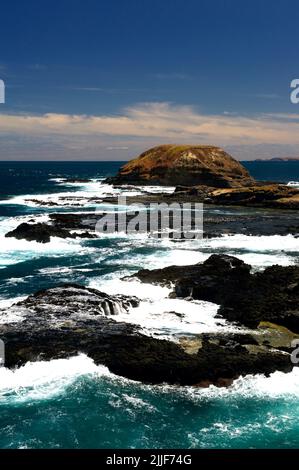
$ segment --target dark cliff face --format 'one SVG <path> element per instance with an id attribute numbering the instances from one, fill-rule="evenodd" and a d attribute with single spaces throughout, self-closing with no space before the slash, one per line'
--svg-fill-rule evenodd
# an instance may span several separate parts
<path id="1" fill-rule="evenodd" d="M 174 186 L 177 185 L 185 185 L 189 186 L 198 185 L 204 185 L 221 188 L 248 186 L 252 185 L 254 181 L 244 167 L 221 148 L 213 146 L 197 146 L 185 145 L 181 146 L 171 145 L 162 145 L 153 148 L 143 153 L 137 158 L 132 160 L 122 167 L 116 177 L 108 179 L 107 181 L 116 184 L 158 184 Z"/>

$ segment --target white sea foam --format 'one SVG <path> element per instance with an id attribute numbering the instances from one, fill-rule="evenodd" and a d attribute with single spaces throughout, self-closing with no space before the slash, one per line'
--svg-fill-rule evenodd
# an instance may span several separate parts
<path id="1" fill-rule="evenodd" d="M 97 377 L 110 374 L 107 368 L 103 366 L 96 366 L 93 360 L 82 354 L 68 359 L 60 359 L 48 361 L 36 362 L 30 362 L 15 370 L 11 370 L 4 367 L 0 368 L 0 403 L 4 402 L 47 399 L 52 396 L 59 395 L 80 376 L 89 375 L 93 375 Z"/>
<path id="2" fill-rule="evenodd" d="M 169 238 L 159 239 L 152 237 L 147 233 L 126 234 L 125 232 L 114 232 L 110 233 L 98 233 L 99 237 L 103 238 L 120 239 L 125 240 L 137 246 L 141 243 L 159 248 L 168 248 L 172 250 L 178 250 L 176 253 L 178 257 L 188 250 L 193 253 L 202 251 L 202 255 L 198 254 L 196 258 L 200 261 L 204 259 L 203 253 L 227 252 L 234 253 L 239 257 L 245 254 L 254 253 L 258 255 L 262 253 L 268 256 L 272 255 L 279 256 L 281 260 L 289 255 L 299 255 L 299 239 L 293 235 L 252 236 L 240 234 L 230 235 L 224 235 L 219 237 L 198 239 L 173 241 Z M 282 263 L 286 264 L 286 258 Z"/>
<path id="3" fill-rule="evenodd" d="M 65 178 L 61 177 L 56 177 L 54 178 L 49 178 L 49 182 L 50 181 L 54 182 L 58 184 L 65 182 Z"/>
<path id="4" fill-rule="evenodd" d="M 14 304 L 25 299 L 27 297 L 25 296 L 19 296 L 17 297 L 16 297 L 8 299 L 0 299 L 0 309 L 3 308 L 7 308 Z"/>
<path id="5" fill-rule="evenodd" d="M 19 196 L 15 196 L 11 199 L 5 200 L 0 201 L 0 204 L 5 205 L 9 204 L 14 205 L 20 205 L 30 207 L 38 207 L 41 205 L 44 207 L 50 207 L 54 206 L 55 208 L 68 207 L 94 207 L 101 202 L 101 197 L 107 196 L 109 194 L 102 193 L 99 191 L 95 194 L 85 191 L 77 191 L 75 192 L 69 192 L 53 193 L 38 195 L 30 195 L 30 194 Z M 93 197 L 97 198 L 97 202 L 88 200 Z"/>
<path id="6" fill-rule="evenodd" d="M 297 258 L 293 256 L 293 257 L 283 253 L 263 254 L 264 253 L 253 253 L 253 252 L 245 254 L 240 254 L 233 252 L 227 252 L 227 254 L 231 254 L 235 256 L 244 261 L 244 262 L 253 266 L 253 268 L 257 268 L 262 269 L 276 264 L 283 266 L 287 266 L 296 264 Z"/>
<path id="7" fill-rule="evenodd" d="M 217 254 L 217 250 L 211 250 L 203 252 L 199 251 L 184 249 L 179 250 L 173 250 L 155 259 L 149 256 L 149 262 L 151 266 L 157 267 L 163 267 L 174 264 L 177 265 L 190 265 L 203 262 L 216 252 Z M 238 254 L 234 249 L 229 249 L 224 252 L 229 255 L 235 256 L 242 260 L 246 263 L 251 265 L 255 268 L 264 268 L 276 264 L 283 266 L 292 265 L 296 263 L 296 257 L 289 256 L 287 253 L 255 253 L 251 252 Z"/>
<path id="8" fill-rule="evenodd" d="M 65 274 L 71 274 L 76 272 L 80 272 L 84 273 L 87 272 L 91 272 L 94 270 L 90 268 L 76 267 L 77 266 L 63 267 L 58 266 L 56 267 L 41 268 L 37 271 L 42 275 Z"/>
<path id="9" fill-rule="evenodd" d="M 103 277 L 99 278 L 94 278 L 90 281 L 89 286 L 100 290 L 105 292 L 110 295 L 115 295 L 120 294 L 127 295 L 136 296 L 140 299 L 156 300 L 160 300 L 167 297 L 171 291 L 171 288 L 155 285 L 142 283 L 138 280 L 133 278 L 128 281 L 124 281 L 117 278 L 116 275 L 111 279 L 107 279 Z"/>
<path id="10" fill-rule="evenodd" d="M 63 239 L 56 237 L 51 237 L 51 241 L 45 244 L 33 241 L 29 241 L 22 239 L 19 240 L 13 237 L 6 238 L 5 234 L 14 229 L 20 224 L 24 222 L 28 222 L 33 216 L 27 216 L 7 218 L 0 221 L 0 268 L 15 264 L 30 259 L 38 258 L 40 256 L 50 256 L 54 257 L 59 256 L 63 256 L 67 253 L 86 254 L 86 253 L 95 251 L 95 249 L 91 247 L 87 247 L 83 245 L 82 239 Z M 35 215 L 34 218 L 37 222 L 47 222 L 49 219 L 48 213 L 43 215 Z"/>
<path id="11" fill-rule="evenodd" d="M 5 238 L 0 235 L 1 253 L 0 263 L 3 267 L 42 256 L 50 256 L 54 257 L 59 256 L 65 256 L 66 253 L 76 252 L 77 255 L 81 253 L 85 254 L 93 249 L 89 247 L 80 246 L 80 240 L 66 240 L 55 237 L 51 237 L 51 242 L 44 244 L 32 241 L 31 242 L 24 240 L 17 240 L 14 238 Z"/>
<path id="12" fill-rule="evenodd" d="M 123 185 L 120 187 L 115 187 L 110 184 L 104 183 L 105 178 L 93 178 L 88 181 L 84 182 L 77 181 L 71 182 L 63 178 L 55 178 L 51 180 L 59 184 L 64 186 L 83 189 L 88 192 L 96 192 L 100 191 L 115 195 L 120 194 L 126 194 L 132 196 L 134 196 L 146 193 L 155 194 L 167 193 L 170 194 L 174 192 L 176 186 L 165 186 L 145 185 L 147 186 L 139 185 L 134 186 L 130 185 Z"/>
<path id="13" fill-rule="evenodd" d="M 219 398 L 236 400 L 236 398 L 249 399 L 253 398 L 262 399 L 273 399 L 292 396 L 297 399 L 299 395 L 299 368 L 295 367 L 291 372 L 285 373 L 278 371 L 271 373 L 269 377 L 259 374 L 241 377 L 235 380 L 232 385 L 226 388 L 220 388 L 212 386 L 206 389 L 191 387 L 187 387 L 186 390 L 192 399 L 198 399 L 207 398 L 212 399 Z"/>
<path id="14" fill-rule="evenodd" d="M 0 236 L 5 234 L 9 231 L 15 229 L 19 224 L 29 222 L 33 219 L 40 223 L 47 223 L 49 220 L 49 215 L 47 214 L 30 215 L 26 215 L 13 217 L 9 217 L 1 218 L 0 221 Z"/>
<path id="15" fill-rule="evenodd" d="M 22 321 L 24 317 L 25 310 L 24 308 L 16 307 L 12 307 L 12 305 L 25 299 L 27 297 L 25 296 L 19 296 L 14 298 L 6 299 L 1 299 L 0 302 L 0 325 L 3 324 L 14 323 Z"/>
<path id="16" fill-rule="evenodd" d="M 243 251 L 222 248 L 214 249 L 194 243 L 194 245 L 188 242 L 179 244 L 169 243 L 141 238 L 127 238 L 121 235 L 118 240 L 118 244 L 117 248 L 118 256 L 109 260 L 109 264 L 115 266 L 114 277 L 129 274 L 129 269 L 140 269 L 144 268 L 151 269 L 163 268 L 172 265 L 191 265 L 204 262 L 214 253 L 225 253 L 240 258 L 246 263 L 252 265 L 254 270 L 264 268 L 276 264 L 284 266 L 292 265 L 298 262 L 298 257 L 295 252 L 290 254 L 287 252 L 276 251 L 265 253 L 260 252 L 256 253 L 250 251 L 247 253 Z M 141 248 L 150 247 L 150 251 L 146 252 Z M 121 272 L 117 271 L 117 267 L 125 268 L 127 271 L 122 269 Z M 106 254 L 110 256 L 111 252 Z"/>
<path id="17" fill-rule="evenodd" d="M 287 184 L 287 186 L 295 187 L 295 188 L 299 187 L 299 181 L 289 181 Z"/>
<path id="18" fill-rule="evenodd" d="M 231 249 L 249 252 L 259 252 L 270 253 L 275 251 L 280 252 L 282 251 L 299 253 L 299 239 L 292 235 L 291 234 L 283 236 L 279 235 L 265 236 L 252 236 L 238 234 L 234 235 L 224 235 L 220 237 L 199 241 L 203 247 L 208 247 L 212 249 Z"/>
<path id="19" fill-rule="evenodd" d="M 12 370 L 5 368 L 0 368 L 0 400 L 1 404 L 47 399 L 64 393 L 67 388 L 75 383 L 79 377 L 89 376 L 95 380 L 107 379 L 118 383 L 118 390 L 126 400 L 127 394 L 127 387 L 122 390 L 121 385 L 131 385 L 133 396 L 138 398 L 138 391 L 145 390 L 154 394 L 175 394 L 182 399 L 197 403 L 218 400 L 226 400 L 229 406 L 230 401 L 236 405 L 239 400 L 250 400 L 255 399 L 266 400 L 288 398 L 298 399 L 299 393 L 299 368 L 294 368 L 290 373 L 274 372 L 268 377 L 261 375 L 249 375 L 235 380 L 232 385 L 226 388 L 220 388 L 213 386 L 206 388 L 164 385 L 148 385 L 112 374 L 105 366 L 96 366 L 92 359 L 82 354 L 71 358 L 37 362 L 30 362 L 18 369 Z"/>
<path id="20" fill-rule="evenodd" d="M 204 332 L 231 331 L 236 331 L 238 328 L 228 324 L 224 319 L 215 318 L 219 306 L 210 302 L 198 301 L 187 301 L 183 299 L 170 299 L 166 298 L 153 301 L 142 301 L 137 308 L 131 308 L 129 312 L 124 312 L 113 318 L 119 321 L 125 321 L 129 323 L 139 324 L 147 334 L 153 334 L 177 340 L 178 336 L 187 335 L 196 335 Z"/>
<path id="21" fill-rule="evenodd" d="M 91 280 L 89 286 L 93 287 L 112 295 L 117 294 L 134 295 L 138 297 L 141 301 L 138 307 L 132 308 L 127 312 L 122 312 L 113 317 L 117 321 L 123 321 L 140 325 L 146 334 L 153 334 L 169 338 L 173 340 L 178 335 L 193 335 L 205 332 L 230 331 L 244 331 L 242 329 L 230 324 L 225 320 L 220 318 L 215 318 L 219 306 L 211 302 L 199 301 L 191 301 L 183 299 L 172 299 L 168 297 L 172 289 L 168 287 L 142 283 L 138 280 L 133 278 L 127 281 L 116 278 L 110 279 L 98 278 Z"/>
<path id="22" fill-rule="evenodd" d="M 67 182 L 61 178 L 54 178 L 56 183 L 73 189 L 73 191 L 69 191 L 53 193 L 39 194 L 31 194 L 15 196 L 9 199 L 0 200 L 0 204 L 7 205 L 22 205 L 34 207 L 41 205 L 51 207 L 55 204 L 55 207 L 96 207 L 100 204 L 102 198 L 113 196 L 137 196 L 146 193 L 154 194 L 163 193 L 172 193 L 175 187 L 149 186 L 138 186 L 134 187 L 128 186 L 122 186 L 122 188 L 117 188 L 112 185 L 104 183 L 96 179 L 84 183 L 76 182 Z M 90 198 L 96 199 L 91 201 Z"/>

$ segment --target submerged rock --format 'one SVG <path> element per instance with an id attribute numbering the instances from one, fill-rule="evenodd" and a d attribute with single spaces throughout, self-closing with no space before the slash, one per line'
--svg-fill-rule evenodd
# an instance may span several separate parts
<path id="1" fill-rule="evenodd" d="M 205 185 L 214 187 L 225 188 L 251 185 L 255 182 L 244 167 L 221 148 L 215 146 L 201 145 L 161 145 L 148 150 L 126 164 L 120 169 L 116 177 L 108 178 L 106 182 L 119 185 L 122 184 L 157 184 L 173 186 L 180 185 L 192 186 L 197 185 Z"/>

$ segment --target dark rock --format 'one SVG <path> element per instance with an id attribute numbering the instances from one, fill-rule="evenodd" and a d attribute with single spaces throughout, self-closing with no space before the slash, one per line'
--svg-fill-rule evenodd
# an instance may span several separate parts
<path id="1" fill-rule="evenodd" d="M 276 370 L 289 371 L 293 368 L 288 353 L 264 347 L 262 351 L 252 353 L 243 345 L 253 341 L 244 337 L 242 342 L 237 336 L 229 338 L 202 336 L 202 343 L 196 354 L 188 354 L 180 345 L 141 334 L 140 328 L 134 325 L 113 320 L 120 310 L 138 305 L 137 298 L 122 296 L 109 296 L 97 290 L 71 284 L 41 291 L 1 312 L 2 316 L 16 311 L 23 314 L 23 322 L 0 324 L 0 336 L 6 346 L 6 366 L 11 368 L 22 365 L 28 361 L 45 360 L 70 357 L 79 353 L 85 353 L 98 364 L 104 364 L 114 373 L 133 379 L 151 383 L 160 383 L 167 382 L 172 384 L 207 385 L 213 383 L 217 385 L 228 385 L 234 379 L 241 375 L 259 373 L 268 374 Z"/>
<path id="2" fill-rule="evenodd" d="M 15 229 L 7 233 L 4 237 L 13 237 L 17 239 L 24 239 L 28 241 L 35 241 L 41 243 L 47 243 L 51 241 L 51 237 L 66 238 L 94 238 L 96 235 L 86 231 L 82 233 L 72 233 L 66 229 L 44 223 L 22 223 Z"/>
<path id="3" fill-rule="evenodd" d="M 44 206 L 55 207 L 60 206 L 60 204 L 53 201 L 44 201 L 36 199 L 26 199 L 25 202 L 33 203 L 37 205 L 42 207 Z"/>
<path id="4" fill-rule="evenodd" d="M 213 255 L 203 263 L 189 266 L 173 266 L 156 270 L 141 270 L 135 275 L 143 282 L 147 282 L 171 285 L 174 281 L 175 285 L 174 292 L 177 297 L 190 297 L 197 299 L 210 301 L 221 305 L 217 314 L 231 321 L 236 322 L 255 329 L 262 320 L 284 326 L 294 332 L 299 332 L 299 266 L 272 266 L 261 272 L 251 273 L 249 265 L 234 257 L 226 255 Z"/>
<path id="5" fill-rule="evenodd" d="M 268 184 L 263 186 L 256 185 L 249 188 L 235 188 L 211 191 L 207 196 L 209 203 L 224 205 L 234 205 L 254 207 L 268 207 L 284 209 L 299 209 L 299 189 L 290 187 L 285 185 L 275 184 Z"/>
<path id="6" fill-rule="evenodd" d="M 7 233 L 4 237 L 13 237 L 17 239 L 25 239 L 28 241 L 36 241 L 42 243 L 46 243 L 50 241 L 51 236 L 62 238 L 66 238 L 68 237 L 73 238 L 75 237 L 65 230 L 48 225 L 44 223 L 38 223 L 34 224 L 22 223 L 15 229 Z"/>

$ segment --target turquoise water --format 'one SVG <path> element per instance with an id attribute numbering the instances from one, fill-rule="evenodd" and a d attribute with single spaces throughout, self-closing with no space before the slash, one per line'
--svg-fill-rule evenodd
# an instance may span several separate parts
<path id="1" fill-rule="evenodd" d="M 298 448 L 299 376 L 278 374 L 270 379 L 261 378 L 241 379 L 231 390 L 221 390 L 212 387 L 208 390 L 187 389 L 171 387 L 157 387 L 143 385 L 113 376 L 99 368 L 99 370 L 65 380 L 56 378 L 52 384 L 41 382 L 33 388 L 21 389 L 6 395 L 1 406 L 1 420 L 0 447 L 5 448 L 15 447 L 32 448 L 202 448 Z M 93 369 L 88 360 L 82 359 L 81 368 Z M 32 380 L 35 375 L 32 370 L 28 372 Z"/>
<path id="2" fill-rule="evenodd" d="M 71 359 L 29 364 L 15 372 L 0 368 L 0 448 L 264 448 L 297 448 L 299 443 L 299 374 L 295 371 L 289 374 L 276 373 L 269 378 L 259 376 L 241 378 L 227 389 L 210 388 L 206 389 L 145 385 L 115 376 L 102 366 L 96 367 L 90 359 L 83 355 Z M 0 172 L 0 306 L 40 289 L 71 281 L 99 288 L 110 293 L 133 293 L 142 299 L 142 306 L 134 316 L 127 319 L 144 325 L 149 333 L 163 334 L 175 331 L 193 332 L 216 328 L 212 313 L 215 306 L 206 304 L 197 305 L 167 299 L 168 291 L 158 288 L 145 288 L 120 281 L 120 277 L 146 267 L 160 267 L 176 263 L 180 264 L 197 262 L 216 252 L 224 252 L 236 255 L 249 262 L 257 269 L 276 263 L 285 265 L 297 262 L 299 253 L 298 241 L 293 237 L 262 237 L 228 236 L 201 244 L 191 241 L 181 246 L 146 239 L 111 236 L 89 241 L 55 240 L 44 246 L 33 243 L 3 238 L 7 231 L 32 215 L 45 217 L 52 211 L 88 211 L 96 209 L 86 201 L 79 207 L 39 207 L 24 200 L 32 195 L 59 198 L 61 194 L 90 195 L 102 188 L 101 178 L 116 173 L 117 163 L 0 163 Z M 265 164 L 247 164 L 254 177 L 261 179 L 273 179 L 278 163 L 269 164 L 266 175 Z M 284 172 L 284 181 L 299 180 L 299 163 Z M 174 322 L 168 311 L 175 308 L 189 315 L 185 322 Z M 101 179 L 87 184 L 66 184 L 63 179 L 75 177 Z"/>

